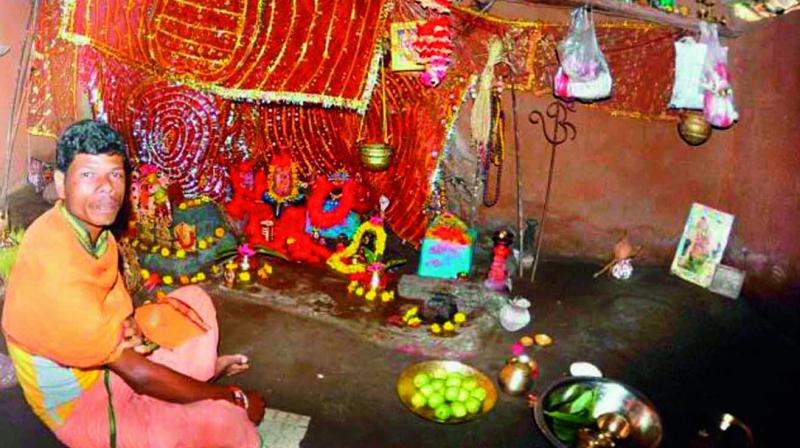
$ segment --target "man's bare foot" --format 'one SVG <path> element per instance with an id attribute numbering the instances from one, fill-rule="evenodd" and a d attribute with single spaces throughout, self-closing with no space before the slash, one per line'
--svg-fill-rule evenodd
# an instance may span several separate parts
<path id="1" fill-rule="evenodd" d="M 249 369 L 249 360 L 245 355 L 239 354 L 235 354 L 233 355 L 223 355 L 218 357 L 216 362 L 214 379 L 216 380 L 225 376 L 232 376 L 243 372 Z"/>

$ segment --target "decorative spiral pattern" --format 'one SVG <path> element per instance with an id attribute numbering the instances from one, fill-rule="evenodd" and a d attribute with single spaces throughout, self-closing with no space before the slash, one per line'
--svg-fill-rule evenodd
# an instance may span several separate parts
<path id="1" fill-rule="evenodd" d="M 155 164 L 174 182 L 180 183 L 185 196 L 192 197 L 203 195 L 218 199 L 224 195 L 224 189 L 228 182 L 227 170 L 216 162 L 216 151 L 219 146 L 220 124 L 217 100 L 213 96 L 159 79 L 154 79 L 139 85 L 129 98 L 127 108 L 131 115 L 132 134 L 139 150 L 138 162 Z"/>

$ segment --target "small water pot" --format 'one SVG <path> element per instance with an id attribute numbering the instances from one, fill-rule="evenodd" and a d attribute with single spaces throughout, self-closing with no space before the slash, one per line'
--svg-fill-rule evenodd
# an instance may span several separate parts
<path id="1" fill-rule="evenodd" d="M 528 299 L 518 297 L 511 300 L 501 308 L 499 316 L 501 325 L 508 331 L 513 332 L 525 327 L 531 321 L 530 313 L 528 309 L 531 304 Z"/>
<path id="2" fill-rule="evenodd" d="M 520 355 L 522 356 L 509 358 L 504 366 L 500 371 L 498 375 L 498 381 L 503 391 L 511 395 L 521 395 L 525 393 L 532 387 L 535 375 L 538 369 L 537 363 L 525 355 Z"/>

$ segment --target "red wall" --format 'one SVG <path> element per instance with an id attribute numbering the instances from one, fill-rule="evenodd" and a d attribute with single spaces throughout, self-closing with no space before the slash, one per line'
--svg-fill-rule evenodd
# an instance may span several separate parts
<path id="1" fill-rule="evenodd" d="M 726 170 L 721 173 L 720 203 L 737 216 L 736 231 L 737 240 L 730 257 L 740 266 L 744 267 L 758 279 L 749 283 L 750 289 L 762 295 L 775 295 L 794 287 L 794 297 L 800 299 L 800 170 L 800 46 L 800 14 L 790 15 L 771 21 L 754 33 L 745 36 L 732 44 L 731 52 L 741 118 L 733 131 L 733 144 L 726 148 Z"/>
<path id="2" fill-rule="evenodd" d="M 633 244 L 644 244 L 643 260 L 668 266 L 672 258 L 691 204 L 695 201 L 734 214 L 736 219 L 724 262 L 748 270 L 747 291 L 764 295 L 786 294 L 792 286 L 800 283 L 800 193 L 800 125 L 795 124 L 800 113 L 800 13 L 774 20 L 750 34 L 727 42 L 740 121 L 732 129 L 715 132 L 707 143 L 698 147 L 687 146 L 678 136 L 676 123 L 613 117 L 607 113 L 580 105 L 570 119 L 579 131 L 576 140 L 562 145 L 556 156 L 556 169 L 545 231 L 544 252 L 552 254 L 605 259 L 624 228 L 629 230 Z M 538 217 L 542 208 L 550 151 L 539 125 L 530 124 L 528 115 L 533 108 L 542 111 L 553 99 L 525 94 L 518 98 L 526 217 Z M 507 156 L 503 176 L 501 200 L 494 208 L 481 208 L 479 222 L 488 226 L 515 224 L 516 208 L 513 152 Z M 565 10 L 523 8 L 506 5 L 491 12 L 514 18 L 567 20 Z M 465 109 L 460 122 L 461 132 L 468 136 L 468 113 Z M 514 142 L 510 119 L 507 124 L 506 142 Z M 510 95 L 505 94 L 505 111 L 511 111 Z"/>

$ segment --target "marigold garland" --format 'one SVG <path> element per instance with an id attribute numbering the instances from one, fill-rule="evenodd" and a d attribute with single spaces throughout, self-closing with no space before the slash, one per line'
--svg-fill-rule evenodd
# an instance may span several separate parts
<path id="1" fill-rule="evenodd" d="M 385 250 L 387 235 L 381 220 L 373 218 L 372 220 L 362 223 L 353 236 L 351 243 L 342 250 L 336 252 L 328 258 L 327 262 L 328 266 L 340 273 L 349 274 L 362 273 L 367 271 L 367 264 L 363 263 L 358 263 L 346 264 L 343 260 L 350 260 L 357 252 L 361 244 L 363 235 L 367 232 L 374 233 L 376 237 L 375 242 L 375 259 L 380 260 Z"/>

